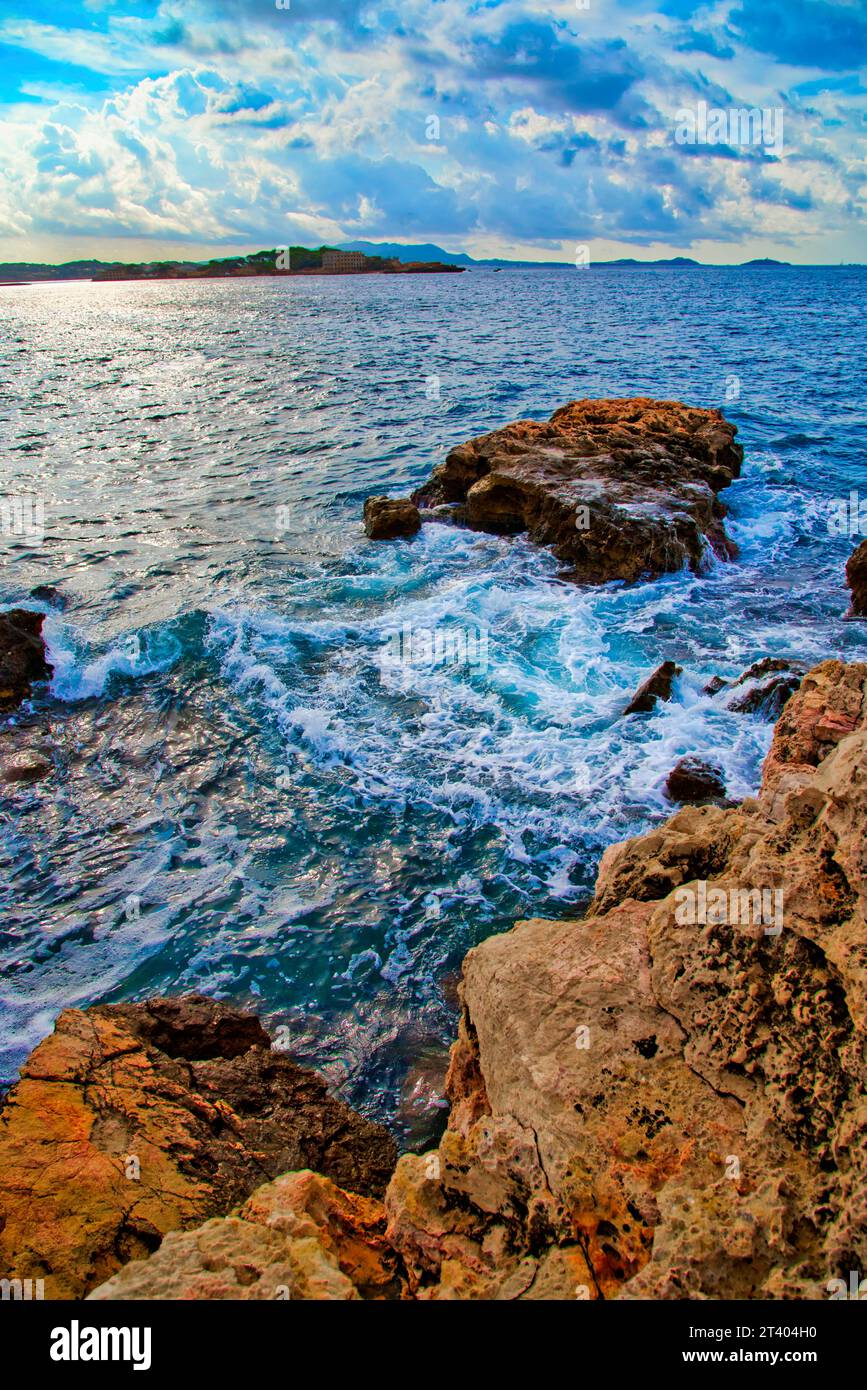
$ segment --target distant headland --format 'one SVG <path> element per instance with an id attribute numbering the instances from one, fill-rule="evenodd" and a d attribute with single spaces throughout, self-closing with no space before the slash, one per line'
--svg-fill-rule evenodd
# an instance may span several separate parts
<path id="1" fill-rule="evenodd" d="M 260 251 L 242 256 L 212 259 L 204 262 L 166 261 L 127 263 L 92 260 L 75 261 L 55 266 L 37 263 L 18 263 L 0 264 L 0 283 L 28 283 L 47 281 L 91 280 L 97 282 L 103 281 L 272 277 L 307 275 L 370 274 L 460 273 L 466 268 L 462 265 L 432 260 L 401 260 L 395 257 L 367 254 L 358 250 L 323 246 L 316 248 L 294 246 Z"/>

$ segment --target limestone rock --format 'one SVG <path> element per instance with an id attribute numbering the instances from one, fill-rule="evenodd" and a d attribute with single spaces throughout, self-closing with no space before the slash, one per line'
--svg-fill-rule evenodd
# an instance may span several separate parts
<path id="1" fill-rule="evenodd" d="M 716 495 L 739 475 L 744 450 L 733 441 L 737 429 L 717 410 L 690 408 L 678 402 L 637 399 L 577 400 L 555 411 L 548 422 L 522 420 L 453 448 L 412 500 L 422 506 L 463 503 L 466 523 L 473 529 L 507 535 L 526 532 L 535 543 L 549 547 L 566 568 L 565 577 L 592 584 L 617 579 L 631 582 L 689 566 L 698 571 L 708 546 L 722 560 L 734 556 L 734 547 L 724 530 L 725 508 Z"/>
<path id="2" fill-rule="evenodd" d="M 650 833 L 611 847 L 603 857 L 593 903 L 581 921 L 529 920 L 484 941 L 466 956 L 461 993 L 462 1015 L 445 1088 L 452 1108 L 438 1148 L 399 1159 L 383 1203 L 343 1192 L 313 1172 L 292 1172 L 253 1193 L 228 1217 L 166 1240 L 151 1259 L 129 1265 L 96 1296 L 480 1299 L 825 1299 L 829 1280 L 867 1269 L 867 860 L 867 665 L 826 661 L 807 674 L 779 720 L 758 795 L 735 807 L 687 807 Z M 102 1031 L 99 1068 L 72 1043 L 67 1081 L 54 1062 L 10 1163 L 0 1144 L 3 1172 L 16 1174 L 20 1229 L 26 1214 L 44 1249 L 56 1247 L 58 1194 L 67 1152 L 39 1150 L 40 1123 L 66 1135 L 78 1185 L 112 1179 L 107 1169 L 80 1168 L 92 1114 L 108 1128 L 117 1121 L 103 1098 L 133 1069 L 175 1084 L 171 1135 L 191 1147 L 190 1092 L 209 1116 L 227 1090 L 234 1109 L 235 1165 L 246 1162 L 242 1107 L 223 1071 L 259 1051 L 250 1021 L 225 1028 L 212 1061 L 184 1060 L 180 1074 L 165 1071 L 187 1033 L 158 1009 L 142 1024 L 148 1042 L 134 1036 L 122 1009 L 68 1015 Z M 173 1226 L 184 1226 L 199 1196 L 179 1184 L 215 1182 L 223 1172 L 220 1153 L 207 1173 L 149 1166 L 150 1196 L 188 1204 Z M 32 1261 L 11 1262 L 4 1249 L 6 1268 L 25 1277 L 47 1272 Z M 191 1057 L 222 1027 L 217 1018 L 197 1031 Z M 81 1077 L 88 1078 L 87 1105 L 69 1110 L 68 1091 L 81 1096 Z M 127 1216 L 153 1220 L 152 1209 L 126 1205 Z M 267 1163 L 271 1126 L 257 1136 Z M 39 1048 L 31 1059 L 34 1085 L 42 1073 Z M 219 1066 L 209 1088 L 200 1069 Z M 32 1172 L 23 1189 L 18 1178 L 27 1162 Z M 154 1038 L 167 1050 L 154 1061 Z"/>
<path id="3" fill-rule="evenodd" d="M 849 616 L 856 617 L 867 617 L 867 540 L 863 540 L 849 558 L 846 565 L 846 580 L 852 594 Z"/>
<path id="4" fill-rule="evenodd" d="M 648 712 L 654 709 L 658 699 L 669 701 L 672 697 L 674 679 L 681 674 L 682 668 L 676 665 L 673 661 L 667 660 L 660 665 L 638 688 L 623 712 L 624 716 L 641 712 Z"/>
<path id="5" fill-rule="evenodd" d="M 602 856 L 596 881 L 594 898 L 587 910 L 587 916 L 603 913 L 630 898 L 645 901 L 663 898 L 683 883 L 696 879 L 712 879 L 722 872 L 740 839 L 752 832 L 752 824 L 743 804 L 739 813 L 709 805 L 683 808 L 661 826 L 645 834 L 609 846 Z"/>
<path id="6" fill-rule="evenodd" d="M 134 1261 L 88 1296 L 96 1300 L 228 1300 L 299 1299 L 338 1300 L 358 1298 L 357 1292 L 315 1238 L 288 1239 L 279 1232 L 232 1217 L 214 1218 L 189 1233 L 170 1232 L 157 1252 L 148 1260 Z"/>
<path id="7" fill-rule="evenodd" d="M 372 539 L 384 540 L 413 536 L 419 531 L 421 523 L 419 508 L 407 498 L 392 499 L 384 496 L 377 496 L 366 499 L 364 506 L 364 525 L 367 536 Z"/>
<path id="8" fill-rule="evenodd" d="M 833 659 L 814 667 L 805 677 L 796 696 L 787 703 L 776 726 L 772 743 L 763 768 L 762 789 L 764 798 L 782 797 L 812 776 L 814 771 L 840 740 L 855 731 L 862 719 L 867 697 L 867 663 L 845 664 Z"/>
<path id="9" fill-rule="evenodd" d="M 0 614 L 0 712 L 12 710 L 31 695 L 32 683 L 51 679 L 53 668 L 46 659 L 46 649 L 41 634 L 45 614 L 22 609 L 13 609 Z"/>
<path id="10" fill-rule="evenodd" d="M 328 1179 L 309 1171 L 289 1173 L 259 1188 L 232 1216 L 212 1219 L 194 1231 L 169 1233 L 154 1256 L 128 1264 L 88 1296 L 97 1300 L 159 1299 L 322 1300 L 392 1299 L 401 1297 L 405 1287 L 399 1259 L 385 1239 L 385 1211 L 379 1201 L 343 1191 Z"/>
<path id="11" fill-rule="evenodd" d="M 212 1216 L 226 1214 L 264 1181 L 286 1171 L 311 1167 L 361 1194 L 381 1195 L 393 1167 L 396 1152 L 390 1135 L 329 1094 L 321 1079 L 270 1048 L 268 1037 L 255 1017 L 198 995 L 183 998 L 64 1011 L 51 1034 L 32 1053 L 0 1111 L 0 1268 L 21 1277 L 44 1278 L 47 1298 L 79 1297 L 127 1262 L 154 1251 L 167 1231 L 195 1226 Z"/>

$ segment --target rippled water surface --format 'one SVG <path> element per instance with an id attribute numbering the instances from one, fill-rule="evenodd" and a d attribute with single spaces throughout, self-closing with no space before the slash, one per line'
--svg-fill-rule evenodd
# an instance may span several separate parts
<path id="1" fill-rule="evenodd" d="M 21 603 L 35 584 L 57 584 L 68 601 L 62 612 L 44 605 L 55 679 L 1 738 L 44 737 L 57 763 L 53 779 L 4 793 L 0 935 L 1 1077 L 8 1079 L 63 1006 L 198 989 L 255 1006 L 287 1048 L 323 1072 L 346 1098 L 418 1146 L 436 1130 L 460 961 L 469 946 L 523 916 L 576 914 L 589 894 L 601 849 L 667 815 L 661 785 L 676 756 L 690 750 L 722 763 L 732 796 L 755 790 L 772 726 L 701 693 L 711 674 L 736 675 L 759 656 L 867 658 L 867 624 L 844 622 L 843 564 L 856 538 L 828 531 L 834 500 L 867 493 L 863 319 L 867 271 L 842 269 L 470 273 L 453 276 L 53 285 L 0 289 L 0 463 L 4 495 L 44 497 L 45 540 L 0 537 L 0 601 Z M 584 590 L 558 581 L 556 562 L 527 544 L 429 525 L 413 542 L 367 543 L 359 519 L 366 495 L 415 487 L 452 444 L 521 416 L 543 417 L 572 397 L 643 394 L 726 408 L 747 451 L 743 475 L 726 493 L 740 562 L 642 585 Z M 461 664 L 388 665 L 382 654 L 406 626 L 413 632 L 486 634 Z M 618 713 L 639 680 L 666 657 L 685 667 L 674 700 L 651 715 L 622 721 Z"/>

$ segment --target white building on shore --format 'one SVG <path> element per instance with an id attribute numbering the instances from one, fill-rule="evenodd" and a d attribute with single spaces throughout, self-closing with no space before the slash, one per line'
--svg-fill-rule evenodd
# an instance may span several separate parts
<path id="1" fill-rule="evenodd" d="M 366 258 L 363 253 L 356 251 L 345 251 L 328 249 L 322 252 L 322 268 L 327 271 L 336 272 L 355 272 L 363 270 L 365 266 Z"/>

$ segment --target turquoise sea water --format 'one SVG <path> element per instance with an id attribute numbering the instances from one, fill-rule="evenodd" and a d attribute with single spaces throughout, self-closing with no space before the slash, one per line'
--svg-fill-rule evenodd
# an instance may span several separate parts
<path id="1" fill-rule="evenodd" d="M 403 1144 L 422 1145 L 440 1123 L 443 1064 L 455 1028 L 455 982 L 467 947 L 525 915 L 575 915 L 589 894 L 601 850 L 670 813 L 660 788 L 675 758 L 688 750 L 722 763 L 732 796 L 754 792 L 772 726 L 701 693 L 711 674 L 735 675 L 760 656 L 867 658 L 867 623 L 844 623 L 843 565 L 858 536 L 827 525 L 854 490 L 867 503 L 863 321 L 867 270 L 821 269 L 474 272 L 453 276 L 53 285 L 0 289 L 0 463 L 3 496 L 44 498 L 44 537 L 0 536 L 0 602 L 21 603 L 35 584 L 57 584 L 69 602 L 62 613 L 44 606 L 55 680 L 18 721 L 46 730 L 58 765 L 53 779 L 4 794 L 0 897 L 0 1078 L 8 1079 L 63 1006 L 198 989 L 255 1006 L 289 1051 L 322 1071 L 352 1104 L 392 1125 Z M 431 525 L 414 541 L 372 545 L 359 522 L 366 495 L 416 487 L 453 444 L 522 416 L 543 417 L 572 397 L 640 394 L 725 408 L 747 450 L 742 478 L 725 495 L 741 560 L 636 586 L 585 590 L 559 581 L 553 558 L 527 544 Z M 639 680 L 666 657 L 685 667 L 673 702 L 649 716 L 623 721 L 618 714 Z M 455 664 L 383 660 L 401 632 L 470 636 L 467 658 Z"/>

